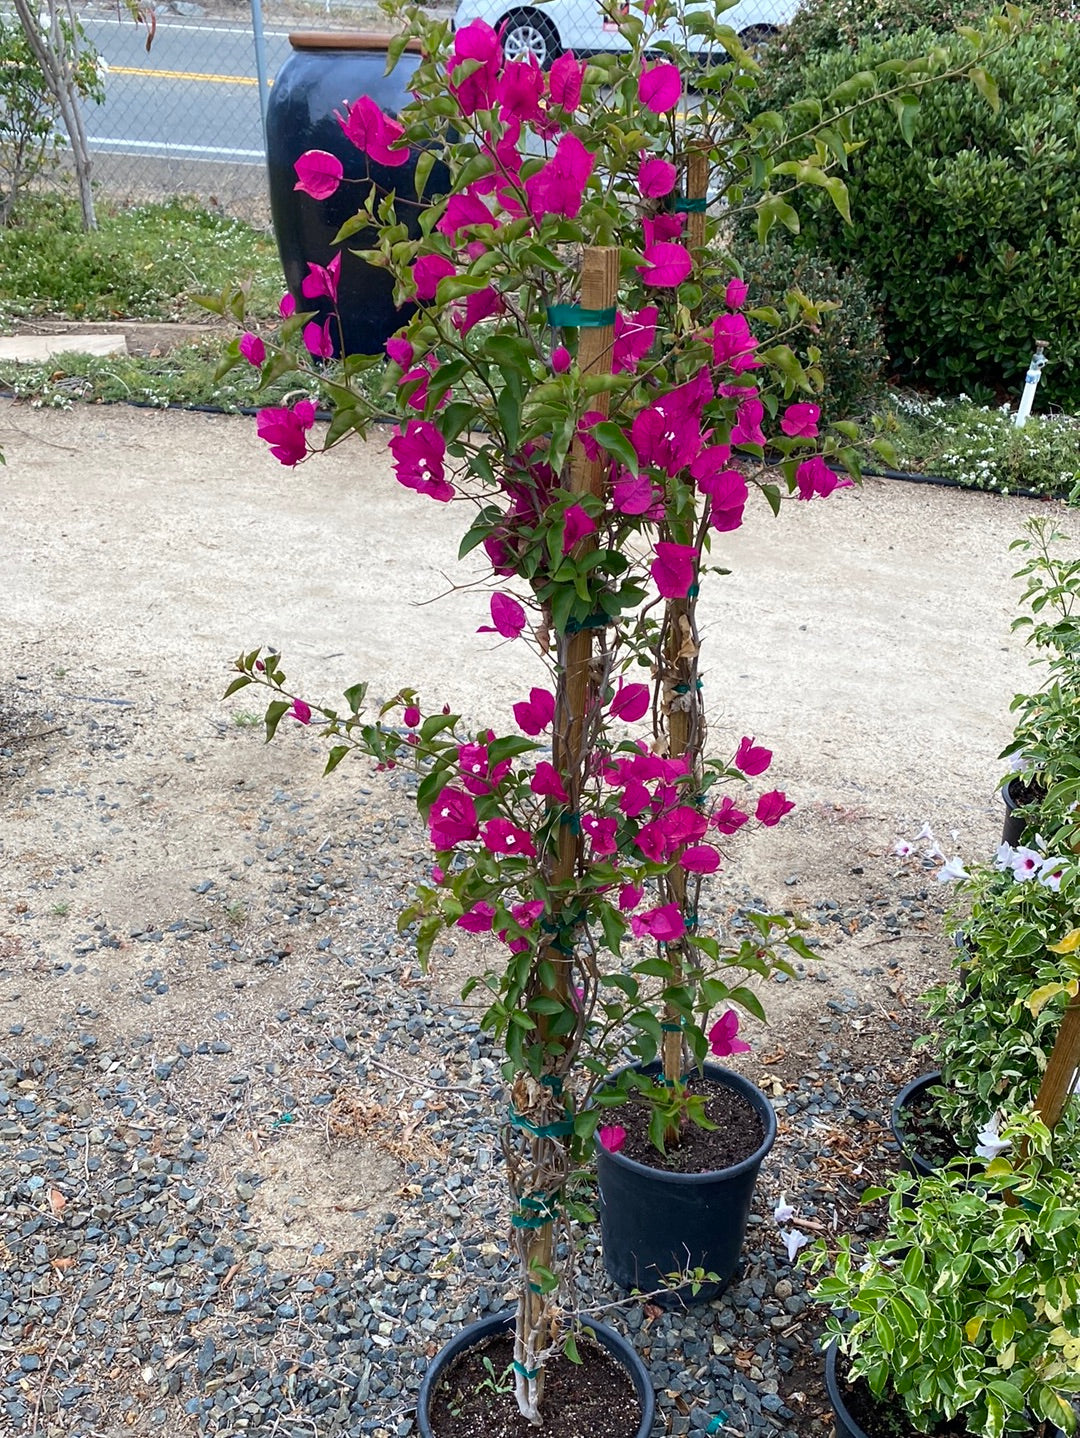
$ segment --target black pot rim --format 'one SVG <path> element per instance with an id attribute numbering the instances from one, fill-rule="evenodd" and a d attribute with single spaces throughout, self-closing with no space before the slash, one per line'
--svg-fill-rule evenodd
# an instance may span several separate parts
<path id="1" fill-rule="evenodd" d="M 853 1418 L 840 1393 L 837 1367 L 839 1352 L 839 1344 L 835 1339 L 827 1348 L 825 1358 L 825 1379 L 828 1396 L 836 1416 L 844 1422 L 853 1438 L 867 1438 L 865 1432 Z"/>
<path id="2" fill-rule="evenodd" d="M 905 1138 L 901 1121 L 902 1111 L 914 1097 L 941 1080 L 942 1075 L 940 1070 L 934 1070 L 913 1079 L 903 1087 L 893 1100 L 890 1113 L 890 1126 L 893 1137 L 906 1157 L 922 1172 L 928 1175 L 938 1171 L 939 1166 L 922 1156 Z"/>
<path id="3" fill-rule="evenodd" d="M 511 1310 L 477 1320 L 464 1328 L 437 1353 L 424 1374 L 417 1397 L 416 1422 L 420 1438 L 434 1438 L 428 1417 L 428 1406 L 432 1392 L 448 1363 L 461 1352 L 493 1334 L 513 1329 L 517 1314 Z M 641 1407 L 641 1419 L 636 1431 L 626 1438 L 648 1438 L 655 1419 L 655 1395 L 648 1368 L 629 1340 L 612 1328 L 600 1323 L 590 1321 L 582 1324 L 613 1356 L 628 1373 Z"/>
<path id="4" fill-rule="evenodd" d="M 706 1062 L 704 1069 L 706 1077 L 739 1093 L 750 1102 L 763 1121 L 764 1131 L 762 1142 L 754 1153 L 738 1163 L 722 1169 L 693 1173 L 672 1172 L 657 1166 L 649 1165 L 603 1147 L 596 1137 L 596 1146 L 603 1151 L 606 1159 L 639 1175 L 659 1176 L 666 1182 L 690 1186 L 715 1182 L 719 1175 L 732 1176 L 739 1175 L 761 1164 L 775 1142 L 777 1131 L 776 1114 L 770 1101 L 761 1089 L 745 1076 L 716 1064 Z M 629 1071 L 646 1072 L 659 1068 L 659 1063 L 647 1065 L 626 1065 L 611 1076 L 613 1080 Z"/>
<path id="5" fill-rule="evenodd" d="M 835 1414 L 848 1428 L 853 1438 L 869 1438 L 852 1416 L 840 1392 L 837 1368 L 840 1349 L 838 1342 L 835 1340 L 828 1345 L 825 1356 L 825 1378 L 827 1393 Z M 1052 1425 L 1049 1430 L 1049 1438 L 1065 1438 L 1060 1430 Z"/>

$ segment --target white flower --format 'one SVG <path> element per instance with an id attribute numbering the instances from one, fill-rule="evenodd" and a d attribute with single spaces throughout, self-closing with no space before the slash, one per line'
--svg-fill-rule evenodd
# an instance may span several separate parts
<path id="1" fill-rule="evenodd" d="M 781 1234 L 789 1260 L 793 1263 L 800 1249 L 810 1243 L 806 1235 L 790 1228 Z"/>
<path id="2" fill-rule="evenodd" d="M 946 858 L 945 852 L 936 841 L 932 845 L 928 846 L 924 852 L 924 857 L 930 861 L 944 862 Z"/>
<path id="3" fill-rule="evenodd" d="M 944 883 L 969 877 L 959 856 L 954 856 L 954 858 L 946 862 L 938 872 L 936 877 L 939 883 Z"/>
<path id="4" fill-rule="evenodd" d="M 918 833 L 914 836 L 913 843 L 916 844 L 925 840 L 932 844 L 936 842 L 935 837 L 927 821 L 922 827 Z"/>
<path id="5" fill-rule="evenodd" d="M 992 1160 L 1011 1147 L 1011 1142 L 1000 1138 L 1000 1127 L 1001 1117 L 998 1111 L 993 1116 L 983 1129 L 977 1135 L 978 1141 L 975 1151 L 978 1156 L 987 1160 Z"/>
<path id="6" fill-rule="evenodd" d="M 900 840 L 895 845 L 892 852 L 899 857 L 904 858 L 910 857 L 914 851 L 914 845 L 904 840 Z"/>
<path id="7" fill-rule="evenodd" d="M 1037 875 L 1043 863 L 1043 855 L 1036 849 L 1020 845 L 1016 850 L 1010 866 L 1017 880 L 1026 880 Z"/>
<path id="8" fill-rule="evenodd" d="M 999 847 L 994 858 L 994 867 L 1002 871 L 1012 867 L 1016 856 L 1016 850 L 1007 843 L 1003 842 Z"/>
<path id="9" fill-rule="evenodd" d="M 1059 858 L 1047 858 L 1040 866 L 1037 877 L 1040 884 L 1055 892 L 1059 892 L 1066 860 Z"/>
<path id="10" fill-rule="evenodd" d="M 794 1217 L 795 1211 L 793 1207 L 786 1202 L 786 1194 L 782 1193 L 780 1199 L 774 1208 L 773 1215 L 775 1220 L 778 1225 L 788 1222 Z"/>

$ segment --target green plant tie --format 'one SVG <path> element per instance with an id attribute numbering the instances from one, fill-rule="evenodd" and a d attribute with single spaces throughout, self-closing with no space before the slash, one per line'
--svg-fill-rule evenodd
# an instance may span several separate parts
<path id="1" fill-rule="evenodd" d="M 509 1110 L 510 1123 L 514 1126 L 520 1128 L 539 1138 L 553 1138 L 566 1136 L 574 1131 L 574 1123 L 572 1119 L 560 1120 L 548 1125 L 536 1125 L 521 1115 L 511 1106 Z"/>
<path id="2" fill-rule="evenodd" d="M 613 623 L 612 618 L 602 611 L 595 611 L 583 620 L 578 621 L 571 618 L 567 620 L 564 631 L 567 634 L 573 634 L 588 630 L 605 628 Z"/>
<path id="3" fill-rule="evenodd" d="M 549 1196 L 543 1195 L 539 1197 L 524 1195 L 519 1201 L 519 1212 L 512 1214 L 511 1218 L 512 1226 L 519 1229 L 536 1230 L 554 1222 L 557 1216 L 557 1209 L 553 1206 Z"/>
<path id="4" fill-rule="evenodd" d="M 562 1076 L 554 1074 L 541 1075 L 540 1083 L 551 1089 L 556 1096 L 561 1096 L 563 1091 L 564 1081 Z"/>
<path id="5" fill-rule="evenodd" d="M 566 810 L 560 816 L 560 824 L 569 826 L 572 834 L 577 837 L 581 832 L 581 817 L 580 812 Z"/>
<path id="6" fill-rule="evenodd" d="M 674 213 L 705 213 L 707 209 L 707 197 L 700 197 L 696 198 L 676 198 L 674 202 Z"/>
<path id="7" fill-rule="evenodd" d="M 699 592 L 699 585 L 695 582 L 690 585 L 686 597 L 689 599 L 697 599 Z"/>
<path id="8" fill-rule="evenodd" d="M 575 305 L 561 304 L 547 307 L 547 320 L 552 327 L 601 328 L 615 325 L 616 307 L 600 309 L 584 309 Z"/>
<path id="9" fill-rule="evenodd" d="M 727 1420 L 728 1416 L 727 1411 L 721 1410 L 718 1414 L 711 1419 L 706 1428 L 706 1433 L 710 1435 L 716 1434 Z"/>
<path id="10" fill-rule="evenodd" d="M 538 1295 L 542 1295 L 544 1290 L 540 1285 L 530 1282 L 529 1281 L 528 1287 L 529 1291 Z"/>
<path id="11" fill-rule="evenodd" d="M 684 1024 L 682 1020 L 676 1023 L 661 1023 L 661 1029 L 665 1032 L 677 1033 L 683 1030 Z"/>
<path id="12" fill-rule="evenodd" d="M 525 1366 L 515 1359 L 512 1364 L 513 1370 L 528 1381 L 531 1381 L 539 1375 L 540 1370 L 529 1370 Z"/>

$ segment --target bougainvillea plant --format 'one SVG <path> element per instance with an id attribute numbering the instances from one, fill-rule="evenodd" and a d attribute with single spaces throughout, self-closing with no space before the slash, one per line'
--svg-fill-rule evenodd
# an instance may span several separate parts
<path id="1" fill-rule="evenodd" d="M 821 434 L 814 365 L 804 370 L 782 341 L 782 315 L 747 311 L 736 255 L 717 263 L 738 208 L 756 207 L 759 231 L 798 224 L 793 200 L 800 185 L 819 185 L 846 208 L 841 169 L 851 146 L 860 88 L 790 114 L 745 118 L 756 67 L 730 29 L 702 11 L 687 23 L 708 64 L 656 36 L 675 8 L 659 0 L 619 21 L 631 50 L 582 60 L 567 52 L 545 73 L 528 59 L 505 61 L 497 33 L 479 21 L 455 32 L 409 5 L 386 6 L 403 33 L 389 47 L 392 66 L 411 37 L 421 47 L 408 105 L 395 117 L 360 96 L 339 115 L 343 131 L 370 160 L 396 168 L 412 147 L 423 203 L 420 239 L 410 239 L 397 208 L 416 201 L 360 183 L 357 216 L 338 237 L 393 276 L 396 300 L 418 308 L 380 355 L 334 358 L 335 316 L 320 325 L 295 302 L 338 293 L 339 263 L 311 267 L 300 296 L 287 297 L 278 335 L 244 334 L 230 358 L 262 366 L 264 382 L 300 368 L 333 410 L 322 448 L 391 415 L 390 457 L 396 481 L 432 502 L 458 504 L 466 517 L 461 552 L 484 554 L 494 580 L 487 632 L 536 649 L 539 681 L 492 730 L 470 731 L 448 707 L 406 690 L 368 716 L 365 685 L 353 686 L 338 709 L 289 690 L 279 654 L 245 653 L 229 692 L 256 682 L 276 691 L 267 711 L 268 738 L 285 719 L 318 726 L 331 742 L 328 771 L 356 749 L 384 765 L 417 764 L 419 805 L 435 851 L 432 876 L 400 921 L 415 928 L 421 958 L 446 927 L 493 934 L 503 958 L 468 984 L 488 991 L 484 1025 L 505 1048 L 509 1109 L 502 1133 L 511 1201 L 508 1232 L 520 1266 L 514 1370 L 520 1412 L 539 1426 L 546 1359 L 571 1344 L 556 1255 L 568 1181 L 599 1121 L 589 1099 L 620 1053 L 675 1065 L 737 1050 L 737 1009 L 762 1012 L 747 982 L 808 953 L 790 919 L 756 914 L 752 936 L 729 946 L 697 920 L 697 892 L 743 824 L 776 825 L 793 804 L 764 778 L 772 754 L 752 736 L 732 737 L 721 759 L 706 756 L 697 617 L 699 589 L 756 490 L 776 512 L 784 495 L 824 500 L 858 468 L 849 425 Z M 257 430 L 280 461 L 294 466 L 314 450 L 316 405 L 310 399 L 260 412 Z M 871 79 L 870 90 L 904 110 L 942 69 L 939 56 Z M 297 164 L 297 187 L 313 205 L 336 192 L 344 167 L 331 154 L 310 151 Z M 971 40 L 973 62 L 995 32 Z"/>

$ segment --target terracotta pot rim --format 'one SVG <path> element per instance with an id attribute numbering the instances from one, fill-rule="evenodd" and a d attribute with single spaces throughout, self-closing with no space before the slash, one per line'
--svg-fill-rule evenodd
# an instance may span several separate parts
<path id="1" fill-rule="evenodd" d="M 288 38 L 292 49 L 300 51 L 331 50 L 361 52 L 386 52 L 394 37 L 385 33 L 346 31 L 340 32 L 300 31 L 289 33 Z M 405 45 L 405 53 L 421 53 L 420 41 L 411 38 Z"/>

